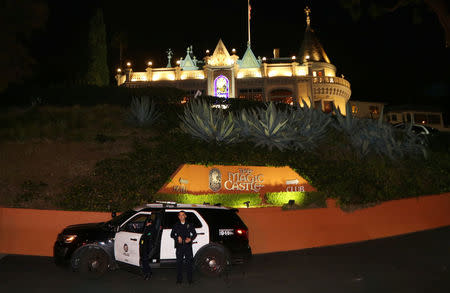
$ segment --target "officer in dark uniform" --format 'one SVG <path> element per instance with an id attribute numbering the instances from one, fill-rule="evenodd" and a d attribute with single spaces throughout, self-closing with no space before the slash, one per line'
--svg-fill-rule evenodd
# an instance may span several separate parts
<path id="1" fill-rule="evenodd" d="M 142 236 L 140 240 L 140 244 L 142 264 L 144 279 L 149 280 L 152 275 L 152 271 L 150 266 L 150 262 L 149 255 L 153 247 L 153 245 L 156 235 L 156 230 L 154 226 L 151 218 L 149 218 L 145 224 Z"/>
<path id="2" fill-rule="evenodd" d="M 183 277 L 183 258 L 185 259 L 187 267 L 187 276 L 189 284 L 192 284 L 193 257 L 192 245 L 192 241 L 196 238 L 197 234 L 193 225 L 187 222 L 186 221 L 186 214 L 184 211 L 180 211 L 178 214 L 179 221 L 174 226 L 172 230 L 171 235 L 175 242 L 176 253 L 177 279 L 177 284 L 181 284 Z"/>

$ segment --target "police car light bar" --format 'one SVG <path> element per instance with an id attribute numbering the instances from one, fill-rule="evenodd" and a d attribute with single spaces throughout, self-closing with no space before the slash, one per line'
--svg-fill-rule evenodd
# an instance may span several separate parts
<path id="1" fill-rule="evenodd" d="M 162 206 L 164 207 L 168 206 L 172 206 L 176 207 L 177 206 L 177 202 L 163 201 L 156 201 L 156 203 L 164 205 Z"/>

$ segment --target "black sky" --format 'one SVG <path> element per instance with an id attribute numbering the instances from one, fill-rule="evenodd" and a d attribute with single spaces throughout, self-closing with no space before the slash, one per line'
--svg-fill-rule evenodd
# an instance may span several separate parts
<path id="1" fill-rule="evenodd" d="M 435 101 L 448 100 L 450 95 L 450 49 L 444 48 L 444 33 L 435 15 L 424 6 L 420 7 L 422 19 L 421 24 L 414 24 L 412 10 L 408 7 L 372 20 L 364 13 L 359 21 L 353 21 L 349 13 L 339 5 L 339 1 L 294 1 L 282 0 L 272 1 L 252 0 L 252 48 L 256 56 L 272 56 L 272 48 L 279 48 L 283 56 L 297 55 L 302 42 L 305 26 L 304 8 L 307 3 L 312 8 L 311 21 L 316 33 L 332 63 L 337 67 L 338 75 L 343 74 L 352 83 L 352 99 L 394 102 L 419 102 L 423 97 Z M 247 0 L 218 1 L 214 0 L 168 1 L 97 1 L 49 0 L 50 14 L 45 31 L 35 36 L 32 47 L 42 75 L 50 71 L 77 79 L 77 72 L 83 71 L 83 57 L 86 53 L 86 43 L 89 18 L 97 6 L 104 9 L 108 37 L 121 30 L 128 34 L 128 47 L 125 52 L 125 57 L 133 62 L 136 71 L 144 70 L 147 61 L 151 59 L 156 67 L 165 66 L 167 62 L 165 51 L 170 47 L 174 52 L 174 58 L 184 57 L 187 45 L 193 45 L 196 58 L 202 58 L 206 49 L 213 50 L 221 37 L 228 49 L 236 48 L 238 55 L 242 57 L 247 42 Z M 109 60 L 111 72 L 119 65 L 118 49 L 109 47 Z"/>

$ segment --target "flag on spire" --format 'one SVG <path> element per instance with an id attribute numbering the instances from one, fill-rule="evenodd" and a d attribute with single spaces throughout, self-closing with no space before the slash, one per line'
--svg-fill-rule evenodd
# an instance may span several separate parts
<path id="1" fill-rule="evenodd" d="M 250 0 L 248 0 L 248 39 L 247 46 L 250 47 L 251 43 L 250 31 L 250 27 L 251 11 Z"/>

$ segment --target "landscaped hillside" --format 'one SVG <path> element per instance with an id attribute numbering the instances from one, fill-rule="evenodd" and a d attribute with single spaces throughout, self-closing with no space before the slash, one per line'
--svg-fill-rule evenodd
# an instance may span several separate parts
<path id="1" fill-rule="evenodd" d="M 398 198 L 440 193 L 450 190 L 450 157 L 446 137 L 434 138 L 430 147 L 422 148 L 423 142 L 417 145 L 407 141 L 406 134 L 395 134 L 393 142 L 383 141 L 390 132 L 390 126 L 377 126 L 375 121 L 358 122 L 338 115 L 333 117 L 308 109 L 301 113 L 284 106 L 269 105 L 267 110 L 263 104 L 244 102 L 234 103 L 226 110 L 211 109 L 191 102 L 186 106 L 177 102 L 165 103 L 163 99 L 134 99 L 134 115 L 128 107 L 108 105 L 98 106 L 69 106 L 63 107 L 37 106 L 27 109 L 8 110 L 0 115 L 0 205 L 21 207 L 90 210 L 120 210 L 159 198 L 154 194 L 168 179 L 171 174 L 183 163 L 210 164 L 290 166 L 312 183 L 320 193 L 307 196 L 311 198 L 306 204 L 322 203 L 324 196 L 337 198 L 341 204 L 363 205 Z M 208 126 L 217 130 L 209 139 L 206 134 Z M 144 110 L 148 101 L 148 109 L 155 109 L 154 114 Z M 382 136 L 375 139 L 379 132 Z"/>

